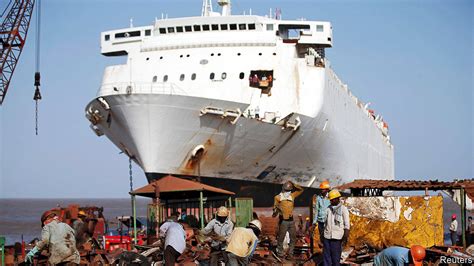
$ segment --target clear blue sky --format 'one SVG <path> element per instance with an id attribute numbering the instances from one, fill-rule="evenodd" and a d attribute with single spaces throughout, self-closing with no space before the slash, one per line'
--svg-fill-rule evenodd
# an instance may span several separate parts
<path id="1" fill-rule="evenodd" d="M 282 7 L 283 19 L 329 20 L 333 23 L 334 47 L 327 50 L 327 55 L 339 76 L 361 100 L 372 103 L 372 107 L 388 121 L 395 150 L 396 179 L 445 179 L 473 177 L 473 34 L 473 2 L 468 0 L 432 1 L 339 1 L 333 0 L 323 1 L 309 0 L 265 1 L 233 0 L 233 14 L 240 14 L 252 7 L 254 14 L 267 15 L 270 8 Z M 41 54 L 42 89 L 43 99 L 40 103 L 40 136 L 34 136 L 34 104 L 33 98 L 34 54 L 34 25 L 30 28 L 29 36 L 4 104 L 0 109 L 0 197 L 126 197 L 129 188 L 128 177 L 128 159 L 105 137 L 97 138 L 89 128 L 89 123 L 84 116 L 84 107 L 95 95 L 100 84 L 104 68 L 108 65 L 120 63 L 126 59 L 107 58 L 100 55 L 99 35 L 101 31 L 126 27 L 132 17 L 135 26 L 149 25 L 164 12 L 170 17 L 197 16 L 201 10 L 201 0 L 147 1 L 143 0 L 113 1 L 83 0 L 79 1 L 43 0 Z M 135 186 L 147 183 L 140 167 L 134 166 Z"/>

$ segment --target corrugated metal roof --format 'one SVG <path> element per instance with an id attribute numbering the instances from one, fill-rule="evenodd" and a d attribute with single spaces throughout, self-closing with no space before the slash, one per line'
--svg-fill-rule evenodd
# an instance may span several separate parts
<path id="1" fill-rule="evenodd" d="M 158 186 L 160 193 L 185 192 L 196 191 L 211 192 L 216 194 L 227 195 L 233 195 L 236 193 L 204 184 L 198 182 L 180 178 L 168 175 L 145 186 L 134 190 L 131 194 L 142 196 L 146 196 L 150 197 L 150 194 L 153 195 L 155 194 L 155 186 Z"/>
<path id="2" fill-rule="evenodd" d="M 451 182 L 446 182 L 435 180 L 422 181 L 416 180 L 375 180 L 357 179 L 350 183 L 344 184 L 337 188 L 341 190 L 350 189 L 373 189 L 396 190 L 400 190 L 404 191 L 413 190 L 438 190 L 459 189 L 464 186 L 467 195 L 474 200 L 474 179 L 470 179 L 462 180 Z"/>

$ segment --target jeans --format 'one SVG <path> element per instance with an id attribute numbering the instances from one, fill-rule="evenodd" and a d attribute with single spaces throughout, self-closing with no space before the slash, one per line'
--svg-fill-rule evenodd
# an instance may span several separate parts
<path id="1" fill-rule="evenodd" d="M 325 239 L 324 237 L 323 242 L 323 258 L 324 266 L 339 266 L 340 264 L 341 255 L 342 251 L 342 240 L 330 239 Z"/>

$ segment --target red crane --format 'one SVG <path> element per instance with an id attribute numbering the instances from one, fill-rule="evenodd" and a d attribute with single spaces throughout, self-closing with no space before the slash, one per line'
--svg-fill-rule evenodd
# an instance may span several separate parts
<path id="1" fill-rule="evenodd" d="M 28 31 L 32 14 L 34 10 L 35 0 L 15 0 L 14 2 L 10 1 L 9 5 L 12 4 L 11 8 L 1 24 L 0 29 L 0 105 L 3 103 L 14 71 L 24 46 Z M 39 95 L 38 85 L 39 87 L 39 71 L 38 74 L 38 81 L 35 80 L 36 87 Z M 35 91 L 35 99 L 37 97 Z M 40 100 L 42 98 L 38 95 Z"/>

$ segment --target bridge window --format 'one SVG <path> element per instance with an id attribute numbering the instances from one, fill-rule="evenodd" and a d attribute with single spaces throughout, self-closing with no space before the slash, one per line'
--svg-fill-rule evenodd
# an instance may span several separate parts
<path id="1" fill-rule="evenodd" d="M 193 28 L 195 32 L 200 31 L 201 31 L 201 26 L 199 25 L 194 25 Z"/>
<path id="2" fill-rule="evenodd" d="M 316 27 L 316 31 L 319 32 L 323 32 L 324 30 L 324 29 L 323 25 L 317 25 Z"/>
<path id="3" fill-rule="evenodd" d="M 237 30 L 237 24 L 230 24 L 230 30 Z"/>
<path id="4" fill-rule="evenodd" d="M 168 27 L 167 30 L 168 28 L 168 33 L 174 33 L 175 31 L 174 27 Z"/>
<path id="5" fill-rule="evenodd" d="M 109 41 L 110 39 L 110 35 L 108 34 L 104 36 L 105 41 Z"/>
<path id="6" fill-rule="evenodd" d="M 212 24 L 211 26 L 213 31 L 215 31 L 219 30 L 219 25 L 217 24 Z"/>
<path id="7" fill-rule="evenodd" d="M 159 33 L 162 34 L 166 34 L 166 28 L 159 28 Z"/>
<path id="8" fill-rule="evenodd" d="M 246 30 L 246 24 L 239 24 L 239 30 Z"/>
<path id="9" fill-rule="evenodd" d="M 266 24 L 266 30 L 269 31 L 273 31 L 274 29 L 274 25 L 272 24 Z"/>
<path id="10" fill-rule="evenodd" d="M 117 33 L 115 34 L 115 38 L 121 38 L 134 37 L 138 37 L 142 34 L 141 33 L 140 31 L 130 31 L 132 32 L 127 32 Z"/>
<path id="11" fill-rule="evenodd" d="M 184 31 L 182 30 L 184 30 L 182 26 L 177 26 L 176 29 L 176 31 L 180 33 Z"/>
<path id="12" fill-rule="evenodd" d="M 145 30 L 145 36 L 151 36 L 151 30 L 147 29 L 149 30 Z"/>
<path id="13" fill-rule="evenodd" d="M 251 30 L 255 30 L 256 28 L 255 24 L 248 24 L 248 29 Z"/>
<path id="14" fill-rule="evenodd" d="M 210 25 L 203 25 L 202 28 L 203 31 L 209 31 L 210 29 Z"/>
<path id="15" fill-rule="evenodd" d="M 226 24 L 221 24 L 220 27 L 221 30 L 227 30 L 228 29 L 228 25 Z"/>
<path id="16" fill-rule="evenodd" d="M 192 26 L 185 26 L 185 31 L 188 32 L 192 32 Z"/>

